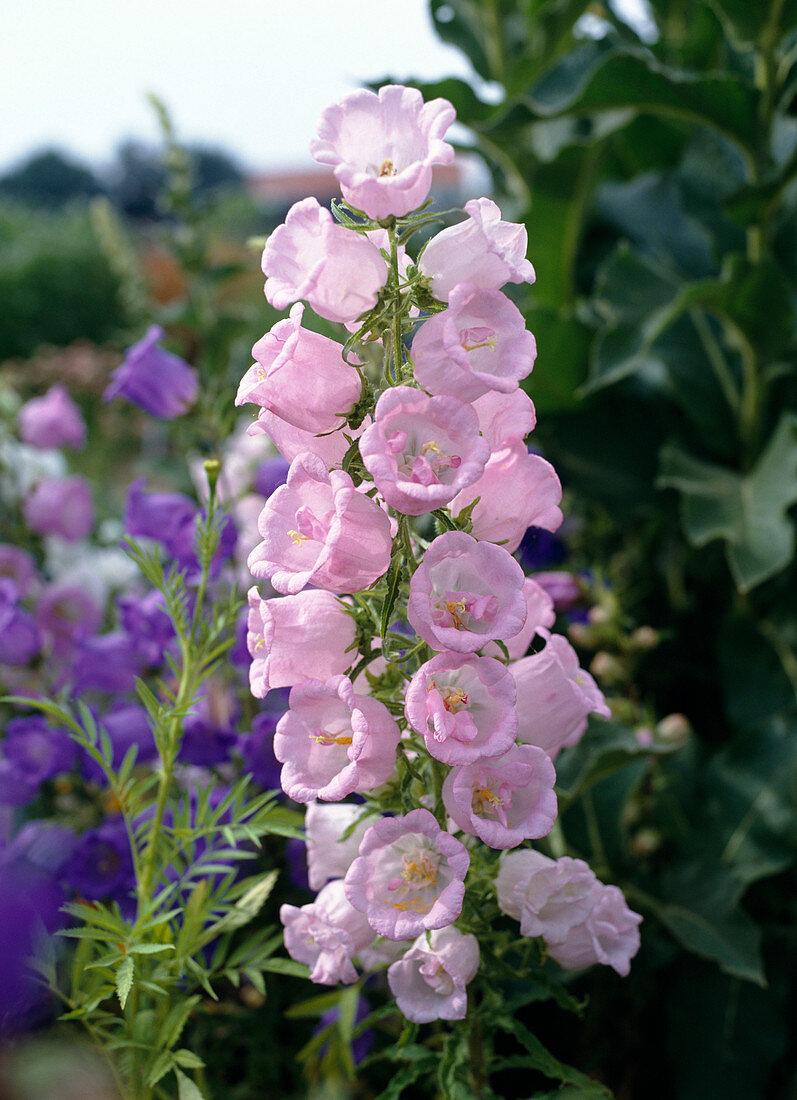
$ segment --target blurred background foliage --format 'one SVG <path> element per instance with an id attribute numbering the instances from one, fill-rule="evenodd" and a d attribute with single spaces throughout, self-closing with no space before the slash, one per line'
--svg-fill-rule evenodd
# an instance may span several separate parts
<path id="1" fill-rule="evenodd" d="M 645 915 L 642 950 L 626 980 L 594 970 L 573 981 L 573 994 L 590 1002 L 580 1023 L 547 1004 L 523 1008 L 521 1018 L 557 1056 L 602 1080 L 621 1098 L 785 1100 L 795 1094 L 795 854 L 797 847 L 797 595 L 793 512 L 797 499 L 797 0 L 652 0 L 645 8 L 566 0 L 429 0 L 436 33 L 470 59 L 474 79 L 417 83 L 427 98 L 445 95 L 457 108 L 463 147 L 483 158 L 505 218 L 526 221 L 537 283 L 514 294 L 538 340 L 539 360 L 527 385 L 540 417 L 533 440 L 559 470 L 568 495 L 567 568 L 588 571 L 597 606 L 569 632 L 612 698 L 616 722 L 593 725 L 581 743 L 557 761 L 566 842 Z M 122 348 L 156 318 L 185 357 L 211 364 L 219 383 L 204 395 L 199 421 L 209 454 L 232 426 L 234 386 L 248 364 L 248 348 L 274 321 L 247 238 L 270 225 L 243 187 L 233 159 L 197 149 L 184 166 L 202 200 L 189 210 L 179 185 L 166 191 L 162 154 L 128 144 L 102 179 L 58 153 L 43 153 L 0 179 L 0 361 L 25 397 L 44 388 L 67 368 L 87 416 Z M 309 1036 L 278 1015 L 307 989 L 275 985 L 258 1013 L 203 1017 L 195 1038 L 212 1056 L 211 1094 L 249 1098 L 252 1080 L 300 1095 L 292 1055 Z M 385 1071 L 362 1072 L 356 1085 L 328 1084 L 319 1095 L 370 1097 L 390 1083 Z M 137 426 L 120 415 L 103 427 L 117 442 L 109 463 L 125 455 L 125 439 Z M 500 1074 L 501 1096 L 526 1097 L 546 1083 Z M 165 468 L 177 455 L 152 439 L 148 460 Z M 54 353 L 80 337 L 107 348 Z M 280 1038 L 280 1068 L 264 1034 Z"/>

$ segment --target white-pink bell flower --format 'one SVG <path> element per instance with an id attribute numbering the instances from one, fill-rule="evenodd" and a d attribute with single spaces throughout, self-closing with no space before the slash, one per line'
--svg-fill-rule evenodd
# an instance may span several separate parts
<path id="1" fill-rule="evenodd" d="M 346 898 L 342 880 L 336 880 L 324 886 L 313 903 L 298 907 L 284 903 L 280 909 L 280 919 L 284 927 L 284 940 L 286 949 L 292 958 L 311 967 L 310 979 L 317 984 L 333 985 L 342 982 L 348 984 L 355 982 L 358 975 L 351 958 L 374 939 L 374 932 L 363 915 L 352 907 Z"/>
<path id="2" fill-rule="evenodd" d="M 486 290 L 464 282 L 453 289 L 449 298 L 448 308 L 424 321 L 412 341 L 412 355 L 416 380 L 432 394 L 451 394 L 463 401 L 471 401 L 491 391 L 507 393 L 517 390 L 519 381 L 531 373 L 536 355 L 536 339 L 526 328 L 523 316 L 514 304 L 499 290 Z"/>
<path id="3" fill-rule="evenodd" d="M 451 293 L 458 284 L 469 283 L 485 289 L 499 289 L 507 283 L 535 282 L 535 272 L 527 257 L 528 237 L 525 225 L 501 221 L 501 210 L 495 202 L 485 197 L 468 201 L 464 208 L 468 216 L 466 220 L 441 231 L 430 240 L 419 259 L 418 268 L 429 281 L 432 295 L 441 301 L 448 301 Z"/>
<path id="4" fill-rule="evenodd" d="M 552 597 L 534 578 L 526 577 L 523 590 L 527 608 L 526 620 L 522 629 L 512 638 L 506 639 L 505 643 L 510 659 L 517 660 L 525 656 L 533 636 L 541 630 L 550 628 L 554 624 L 556 614 Z M 503 659 L 504 655 L 495 642 L 489 642 L 482 650 L 483 655 Z"/>
<path id="5" fill-rule="evenodd" d="M 346 203 L 374 219 L 405 215 L 423 204 L 431 188 L 433 164 L 451 164 L 455 150 L 442 139 L 455 117 L 455 110 L 448 100 L 438 98 L 425 103 L 419 90 L 398 85 L 386 85 L 376 93 L 366 90 L 355 91 L 324 110 L 318 124 L 318 137 L 311 142 L 310 151 L 316 161 L 332 166 Z"/>
<path id="6" fill-rule="evenodd" d="M 356 368 L 347 364 L 342 357 L 343 345 L 302 327 L 304 304 L 298 303 L 291 308 L 289 317 L 278 322 L 252 349 L 256 361 L 240 382 L 235 404 L 253 403 L 267 409 L 299 428 L 312 433 L 324 433 L 340 428 L 345 417 L 359 400 L 362 384 Z"/>
<path id="7" fill-rule="evenodd" d="M 438 1019 L 453 1020 L 465 1019 L 467 1009 L 466 985 L 475 977 L 479 964 L 478 941 L 474 935 L 462 933 L 452 925 L 419 937 L 402 957 L 391 965 L 388 971 L 388 983 L 398 1007 L 405 1017 L 415 1023 L 427 1023 Z"/>
<path id="8" fill-rule="evenodd" d="M 367 416 L 357 429 L 352 429 L 344 422 L 336 429 L 328 433 L 316 434 L 297 427 L 265 408 L 261 408 L 257 419 L 247 427 L 247 434 L 253 436 L 261 434 L 266 435 L 285 459 L 291 463 L 300 453 L 309 452 L 318 456 L 329 469 L 340 465 L 353 440 L 358 437 L 371 422 L 371 418 Z"/>
<path id="9" fill-rule="evenodd" d="M 598 881 L 594 873 L 584 861 L 566 856 L 553 860 L 534 850 L 525 849 L 507 854 L 503 859 L 495 883 L 499 909 L 520 923 L 520 935 L 532 937 L 543 936 L 548 945 L 562 942 L 572 928 L 586 920 L 593 906 L 592 895 L 593 887 Z"/>
<path id="10" fill-rule="evenodd" d="M 521 442 L 512 446 L 491 455 L 480 478 L 459 493 L 450 503 L 449 511 L 455 516 L 480 496 L 471 513 L 472 531 L 477 538 L 500 544 L 511 553 L 517 549 L 528 527 L 534 526 L 555 532 L 564 519 L 560 506 L 563 489 L 553 466 L 539 455 L 529 453 Z"/>
<path id="11" fill-rule="evenodd" d="M 320 206 L 316 198 L 310 197 L 294 204 L 289 210 L 284 223 L 276 228 L 267 240 L 262 259 L 262 269 L 267 278 L 265 286 L 266 299 L 277 309 L 281 310 L 300 300 L 305 300 L 318 315 L 332 321 L 345 323 L 355 320 L 376 305 L 379 292 L 387 280 L 387 265 L 378 248 L 363 235 L 351 231 L 336 223 L 328 210 Z"/>
<path id="12" fill-rule="evenodd" d="M 451 769 L 443 785 L 443 797 L 447 812 L 458 828 L 477 837 L 492 848 L 507 849 L 515 847 L 527 839 L 537 839 L 549 834 L 557 817 L 557 799 L 553 789 L 556 778 L 553 763 L 543 750 L 531 745 L 513 745 L 504 755 Z"/>
<path id="13" fill-rule="evenodd" d="M 627 976 L 630 971 L 630 961 L 638 952 L 641 941 L 638 927 L 642 920 L 641 915 L 629 909 L 621 890 L 617 887 L 596 882 L 590 894 L 591 909 L 585 921 L 569 929 L 563 940 L 548 945 L 548 953 L 561 966 L 567 969 L 581 969 L 596 964 L 610 965 L 620 976 Z"/>
<path id="14" fill-rule="evenodd" d="M 384 704 L 372 697 L 356 694 L 348 677 L 339 674 L 324 681 L 309 678 L 294 686 L 290 693 L 288 710 L 279 720 L 273 740 L 274 755 L 282 763 L 281 784 L 286 794 L 296 802 L 309 802 L 316 798 L 328 801 L 337 801 L 356 791 L 373 789 L 389 779 L 394 769 L 400 729 Z"/>
<path id="15" fill-rule="evenodd" d="M 560 749 L 578 741 L 586 728 L 588 714 L 593 712 L 607 719 L 612 716 L 603 695 L 589 672 L 580 668 L 577 654 L 565 637 L 540 629 L 539 633 L 546 639 L 545 647 L 539 652 L 512 663 L 509 667 L 516 681 L 519 719 L 518 740 L 542 747 L 554 760 Z"/>
<path id="16" fill-rule="evenodd" d="M 517 389 L 507 394 L 491 391 L 476 399 L 471 405 L 477 414 L 481 432 L 493 453 L 523 442 L 525 438 L 536 426 L 536 412 L 532 401 L 523 390 Z"/>
<path id="17" fill-rule="evenodd" d="M 258 528 L 263 540 L 251 553 L 248 560 L 249 569 L 257 579 L 268 578 L 277 592 L 296 595 L 307 583 L 331 592 L 358 592 L 368 587 L 387 570 L 391 560 L 392 543 L 390 519 L 378 503 L 356 489 L 350 475 L 342 470 L 328 471 L 323 461 L 314 454 L 304 453 L 293 459 L 286 483 L 272 493 L 259 515 Z"/>
<path id="18" fill-rule="evenodd" d="M 262 698 L 274 687 L 292 686 L 312 676 L 328 677 L 343 673 L 351 662 L 351 648 L 355 642 L 356 628 L 353 618 L 344 611 L 339 600 L 331 593 L 320 590 L 309 590 L 295 595 L 263 600 L 255 586 L 248 593 L 249 607 L 247 641 L 248 650 L 253 659 L 250 668 L 250 689 L 255 698 Z"/>
<path id="19" fill-rule="evenodd" d="M 313 801 L 307 804 L 305 819 L 305 830 L 308 879 L 311 889 L 318 890 L 330 879 L 343 878 L 350 865 L 357 856 L 360 842 L 372 820 L 367 817 L 355 826 L 351 834 L 345 841 L 342 834 L 363 816 L 363 806 L 345 803 L 325 803 Z"/>

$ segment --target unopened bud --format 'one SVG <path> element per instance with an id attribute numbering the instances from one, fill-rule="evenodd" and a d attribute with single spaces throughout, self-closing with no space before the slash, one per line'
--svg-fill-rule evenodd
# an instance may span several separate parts
<path id="1" fill-rule="evenodd" d="M 626 675 L 623 665 L 616 657 L 604 651 L 600 651 L 595 655 L 590 665 L 590 671 L 592 675 L 608 683 L 620 683 L 625 679 Z"/>
<path id="2" fill-rule="evenodd" d="M 590 648 L 592 643 L 592 634 L 588 626 L 583 623 L 578 622 L 570 624 L 567 631 L 570 641 L 575 645 L 584 648 Z"/>
<path id="3" fill-rule="evenodd" d="M 208 482 L 209 492 L 210 498 L 213 499 L 215 495 L 218 478 L 221 470 L 221 462 L 217 459 L 208 459 L 203 462 L 203 467 L 205 471 Z"/>
<path id="4" fill-rule="evenodd" d="M 651 855 L 660 848 L 662 841 L 661 835 L 658 831 L 651 828 L 645 828 L 636 833 L 631 841 L 631 850 L 634 855 L 640 857 Z"/>
<path id="5" fill-rule="evenodd" d="M 689 737 L 692 731 L 689 721 L 682 713 L 672 713 L 661 720 L 656 727 L 657 735 L 663 740 L 677 744 L 685 742 Z"/>
<path id="6" fill-rule="evenodd" d="M 649 626 L 641 626 L 632 633 L 630 640 L 632 647 L 642 650 L 647 650 L 655 648 L 658 644 L 659 640 L 658 632 Z"/>
<path id="7" fill-rule="evenodd" d="M 598 605 L 591 607 L 588 613 L 588 617 L 590 622 L 595 625 L 603 625 L 609 622 L 611 617 L 609 611 L 605 607 Z"/>

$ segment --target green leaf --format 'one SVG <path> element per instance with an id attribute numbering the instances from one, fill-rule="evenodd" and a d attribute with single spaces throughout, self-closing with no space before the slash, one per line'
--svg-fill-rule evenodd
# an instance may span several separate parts
<path id="1" fill-rule="evenodd" d="M 205 1067 L 205 1062 L 199 1057 L 191 1051 L 186 1048 L 182 1048 L 175 1051 L 173 1057 L 175 1062 L 184 1069 L 200 1069 Z"/>
<path id="2" fill-rule="evenodd" d="M 279 870 L 273 870 L 267 874 L 257 883 L 250 887 L 244 895 L 236 901 L 234 909 L 223 918 L 219 925 L 225 929 L 237 928 L 249 923 L 255 917 L 267 900 L 279 876 Z"/>
<path id="3" fill-rule="evenodd" d="M 797 414 L 788 413 L 783 415 L 768 444 L 752 471 L 746 475 L 698 459 L 670 443 L 661 450 L 658 487 L 677 489 L 681 494 L 682 520 L 687 537 L 694 546 L 701 547 L 718 538 L 725 540 L 728 563 L 739 591 L 746 592 L 783 570 L 792 561 L 795 545 L 794 527 L 786 512 L 797 500 Z"/>
<path id="4" fill-rule="evenodd" d="M 171 944 L 139 943 L 141 944 L 132 944 L 127 947 L 128 954 L 141 954 L 148 955 L 160 953 L 166 951 L 175 951 L 175 946 Z"/>
<path id="5" fill-rule="evenodd" d="M 545 117 L 631 107 L 645 113 L 669 115 L 708 125 L 725 134 L 745 149 L 754 148 L 758 140 L 758 94 L 754 88 L 741 79 L 728 74 L 701 75 L 670 68 L 658 62 L 645 50 L 613 47 L 608 39 L 589 44 L 570 53 L 535 86 L 524 101 L 535 115 Z"/>
<path id="6" fill-rule="evenodd" d="M 606 1087 L 577 1070 L 561 1062 L 517 1019 L 502 1015 L 495 1021 L 502 1029 L 514 1035 L 527 1052 L 528 1058 L 527 1064 L 553 1079 L 577 1086 L 582 1090 L 581 1094 L 585 1100 L 592 1097 L 596 1100 L 611 1100 L 612 1094 Z"/>
<path id="7" fill-rule="evenodd" d="M 739 46 L 748 47 L 758 43 L 772 19 L 773 9 L 779 6 L 768 0 L 710 0 L 720 19 L 728 36 Z M 780 19 L 776 21 L 782 35 L 797 22 L 797 3 L 793 0 L 785 0 L 780 6 Z"/>
<path id="8" fill-rule="evenodd" d="M 129 956 L 125 956 L 116 972 L 116 989 L 121 1008 L 124 1009 L 127 999 L 129 993 L 133 983 L 134 971 L 134 960 Z"/>
<path id="9" fill-rule="evenodd" d="M 174 1071 L 178 1084 L 178 1094 L 179 1100 L 205 1100 L 201 1091 L 193 1081 L 176 1067 L 174 1067 Z"/>
<path id="10" fill-rule="evenodd" d="M 259 964 L 259 968 L 263 971 L 283 974 L 296 977 L 309 978 L 309 968 L 306 964 L 300 963 L 290 959 L 276 957 L 264 960 Z"/>
<path id="11" fill-rule="evenodd" d="M 162 1052 L 157 1058 L 147 1078 L 147 1085 L 152 1087 L 166 1075 L 173 1067 L 171 1052 L 167 1050 Z"/>
<path id="12" fill-rule="evenodd" d="M 400 589 L 404 556 L 398 545 L 394 551 L 386 577 L 387 592 L 382 607 L 380 619 L 380 628 L 383 644 L 389 629 L 393 609 Z"/>
<path id="13" fill-rule="evenodd" d="M 642 747 L 633 729 L 611 721 L 590 721 L 587 731 L 577 745 L 563 752 L 557 760 L 557 788 L 559 792 L 559 813 L 563 813 L 576 798 L 598 782 L 638 761 L 653 755 L 665 755 L 673 752 L 677 746 L 664 742 L 655 742 L 651 745 Z"/>

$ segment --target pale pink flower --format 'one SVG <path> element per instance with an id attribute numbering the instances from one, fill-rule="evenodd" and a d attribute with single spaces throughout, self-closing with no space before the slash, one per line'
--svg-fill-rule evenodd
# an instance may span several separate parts
<path id="1" fill-rule="evenodd" d="M 364 806 L 344 803 L 324 803 L 312 801 L 307 806 L 305 820 L 306 852 L 308 869 L 308 878 L 311 889 L 318 890 L 330 879 L 342 878 L 358 854 L 359 845 L 372 820 L 367 817 L 358 824 L 346 840 L 342 839 L 343 835 L 363 814 Z"/>
<path id="2" fill-rule="evenodd" d="M 548 945 L 548 953 L 561 966 L 567 969 L 581 969 L 597 963 L 611 966 L 620 976 L 627 976 L 630 970 L 630 961 L 636 954 L 640 946 L 639 925 L 643 917 L 628 908 L 621 890 L 617 887 L 596 882 L 589 896 L 591 907 L 589 914 L 584 922 L 569 929 L 563 940 Z"/>
<path id="3" fill-rule="evenodd" d="M 562 747 L 577 743 L 586 728 L 588 713 L 594 712 L 607 719 L 612 716 L 602 693 L 589 673 L 579 667 L 578 656 L 565 637 L 540 629 L 539 633 L 547 640 L 542 651 L 512 663 L 509 668 L 514 676 L 518 690 L 517 703 L 519 718 L 518 740 L 540 746 L 554 759 Z"/>
<path id="4" fill-rule="evenodd" d="M 278 416 L 266 408 L 261 408 L 257 419 L 247 429 L 247 434 L 252 435 L 265 434 L 284 457 L 291 463 L 300 453 L 309 452 L 318 456 L 329 469 L 340 465 L 353 439 L 357 438 L 372 421 L 368 416 L 357 429 L 351 429 L 344 422 L 339 429 L 319 435 L 299 428 Z"/>
<path id="5" fill-rule="evenodd" d="M 430 281 L 431 293 L 440 301 L 447 301 L 454 287 L 461 283 L 471 283 L 486 289 L 499 289 L 506 283 L 535 282 L 534 268 L 526 258 L 528 243 L 527 231 L 524 225 L 502 221 L 500 208 L 491 199 L 481 198 L 468 201 L 464 208 L 469 217 L 464 221 L 441 231 L 430 240 L 419 259 L 418 268 Z"/>
<path id="6" fill-rule="evenodd" d="M 407 616 L 410 624 L 419 636 L 435 649 L 467 653 L 475 652 L 491 640 L 513 638 L 524 627 L 527 611 L 522 568 L 506 550 L 461 532 L 448 532 L 437 537 L 429 546 L 411 580 Z"/>
<path id="7" fill-rule="evenodd" d="M 592 892 L 597 880 L 594 873 L 584 861 L 565 856 L 555 861 L 532 849 L 524 849 L 504 856 L 495 882 L 499 908 L 510 917 L 519 921 L 521 935 L 532 937 L 543 936 L 549 946 L 563 941 L 572 928 L 586 920 L 593 906 Z"/>
<path id="8" fill-rule="evenodd" d="M 278 487 L 265 504 L 257 524 L 263 540 L 251 553 L 248 560 L 249 569 L 258 579 L 269 578 L 276 591 L 286 594 L 296 594 L 308 583 L 332 592 L 357 592 L 368 587 L 388 569 L 392 548 L 390 520 L 378 503 L 356 489 L 350 476 L 342 470 L 328 472 L 324 463 L 315 454 L 303 453 L 292 461 L 286 484 Z"/>
<path id="9" fill-rule="evenodd" d="M 95 514 L 91 486 L 86 479 L 78 475 L 62 478 L 46 478 L 38 482 L 23 502 L 22 510 L 26 524 L 33 531 L 43 536 L 55 536 L 74 542 L 84 538 L 92 531 L 95 521 Z"/>
<path id="10" fill-rule="evenodd" d="M 388 969 L 388 983 L 398 1007 L 405 1017 L 415 1023 L 427 1023 L 437 1019 L 456 1020 L 465 1019 L 467 1008 L 466 985 L 475 977 L 479 964 L 478 940 L 471 934 L 464 934 L 452 925 L 419 937 L 402 957 Z"/>
<path id="11" fill-rule="evenodd" d="M 516 690 L 513 677 L 501 662 L 488 657 L 446 652 L 438 655 L 420 667 L 408 685 L 405 702 L 405 711 L 410 726 L 423 735 L 429 754 L 447 764 L 467 764 L 484 757 L 499 756 L 513 746 L 519 722 L 515 708 Z"/>
<path id="12" fill-rule="evenodd" d="M 449 510 L 454 517 L 480 496 L 471 514 L 473 534 L 478 538 L 503 545 L 510 553 L 517 549 L 527 528 L 532 525 L 551 531 L 556 531 L 564 519 L 560 507 L 562 488 L 555 470 L 546 460 L 535 454 L 529 454 L 521 442 L 492 454 L 481 477 L 459 493 L 450 503 Z"/>
<path id="13" fill-rule="evenodd" d="M 56 448 L 66 446 L 82 449 L 86 440 L 86 426 L 80 411 L 63 384 L 55 384 L 43 395 L 29 400 L 20 408 L 18 416 L 18 435 L 23 442 L 41 449 Z"/>
<path id="14" fill-rule="evenodd" d="M 344 362 L 342 357 L 343 345 L 317 333 L 302 328 L 303 304 L 298 303 L 291 309 L 289 317 L 278 322 L 253 348 L 255 363 L 242 378 L 234 404 L 254 403 L 269 410 L 295 426 L 311 433 L 323 433 L 337 429 L 359 399 L 361 391 L 361 381 L 356 368 Z"/>
<path id="15" fill-rule="evenodd" d="M 527 612 L 525 624 L 519 633 L 504 642 L 510 659 L 517 660 L 525 655 L 533 636 L 542 629 L 550 628 L 555 620 L 555 612 L 553 602 L 547 591 L 534 579 L 527 577 L 524 582 L 524 596 L 526 600 Z M 490 642 L 482 649 L 483 655 L 503 659 L 503 654 L 495 642 Z"/>
<path id="16" fill-rule="evenodd" d="M 523 390 L 517 389 L 506 395 L 493 390 L 477 399 L 471 404 L 477 415 L 481 432 L 489 444 L 492 453 L 522 442 L 536 425 L 536 413 L 532 401 Z"/>
<path id="17" fill-rule="evenodd" d="M 528 745 L 514 745 L 502 756 L 451 769 L 443 784 L 443 799 L 449 815 L 458 828 L 479 838 L 492 848 L 501 849 L 513 848 L 527 839 L 537 839 L 550 833 L 557 815 L 557 799 L 553 789 L 556 779 L 554 766 L 544 750 Z"/>
<path id="18" fill-rule="evenodd" d="M 480 477 L 489 454 L 486 442 L 480 437 L 476 415 L 468 405 L 451 396 L 429 397 L 419 389 L 398 385 L 383 392 L 376 405 L 373 424 L 360 437 L 360 454 L 377 487 L 387 503 L 401 513 L 408 515 L 420 515 L 445 505 L 464 488 Z"/>
<path id="19" fill-rule="evenodd" d="M 311 590 L 294 595 L 263 600 L 255 586 L 248 593 L 249 606 L 247 644 L 253 660 L 250 669 L 250 687 L 255 698 L 263 698 L 271 688 L 292 686 L 311 676 L 329 677 L 344 672 L 351 662 L 351 648 L 355 642 L 356 630 L 354 619 L 344 611 L 339 600 L 331 593 L 319 590 Z"/>
<path id="20" fill-rule="evenodd" d="M 394 769 L 400 730 L 384 704 L 369 696 L 355 694 L 350 679 L 340 674 L 323 681 L 309 678 L 291 688 L 288 710 L 278 722 L 273 743 L 275 757 L 282 763 L 281 784 L 286 794 L 296 802 L 308 802 L 316 798 L 328 801 L 339 801 L 355 791 L 369 790 L 387 781 Z"/>
<path id="21" fill-rule="evenodd" d="M 270 304 L 280 310 L 301 299 L 305 300 L 318 315 L 332 321 L 348 323 L 373 308 L 387 279 L 387 265 L 378 248 L 363 235 L 337 224 L 328 210 L 321 207 L 315 198 L 310 197 L 293 204 L 284 221 L 268 238 L 262 257 L 262 269 L 267 278 L 264 291 Z"/>
<path id="22" fill-rule="evenodd" d="M 533 335 L 526 329 L 524 319 L 517 307 L 499 290 L 485 290 L 468 283 L 461 283 L 451 291 L 448 308 L 424 321 L 412 342 L 412 355 L 416 380 L 432 394 L 451 394 L 463 401 L 471 401 L 491 391 L 509 393 L 518 389 L 518 382 L 532 371 L 536 355 L 536 343 Z"/>
<path id="23" fill-rule="evenodd" d="M 346 896 L 354 907 L 365 914 L 372 928 L 387 939 L 396 940 L 413 938 L 425 930 L 441 928 L 453 923 L 460 914 L 465 891 L 464 880 L 470 861 L 464 845 L 442 829 L 428 809 L 415 809 L 404 817 L 382 818 L 369 828 L 360 846 L 360 855 L 352 864 L 345 877 Z"/>
<path id="24" fill-rule="evenodd" d="M 315 160 L 333 167 L 344 198 L 349 205 L 375 219 L 404 215 L 420 206 L 427 197 L 431 186 L 433 164 L 450 164 L 454 156 L 454 149 L 442 139 L 455 117 L 455 110 L 447 100 L 440 98 L 424 103 L 420 91 L 397 85 L 385 85 L 376 93 L 366 90 L 358 90 L 348 95 L 339 103 L 324 109 L 318 124 L 318 137 L 311 142 L 310 151 Z"/>
<path id="25" fill-rule="evenodd" d="M 284 927 L 285 948 L 294 960 L 308 964 L 311 968 L 310 978 L 314 983 L 330 985 L 356 982 L 357 974 L 351 958 L 375 938 L 373 931 L 365 918 L 351 906 L 345 895 L 342 880 L 336 880 L 324 886 L 313 903 L 298 907 L 284 903 L 280 909 L 280 919 Z"/>

